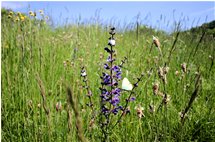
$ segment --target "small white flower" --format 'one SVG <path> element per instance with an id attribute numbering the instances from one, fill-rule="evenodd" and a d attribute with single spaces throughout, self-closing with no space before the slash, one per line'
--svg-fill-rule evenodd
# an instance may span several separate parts
<path id="1" fill-rule="evenodd" d="M 113 39 L 109 39 L 108 44 L 112 45 L 110 46 L 115 46 L 115 40 Z"/>
<path id="2" fill-rule="evenodd" d="M 87 71 L 83 71 L 82 73 L 81 71 L 81 76 L 83 76 L 83 77 L 87 75 L 86 72 Z"/>

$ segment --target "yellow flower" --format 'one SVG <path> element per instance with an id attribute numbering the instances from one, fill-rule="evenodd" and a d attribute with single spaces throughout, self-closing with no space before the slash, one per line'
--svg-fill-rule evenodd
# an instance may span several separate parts
<path id="1" fill-rule="evenodd" d="M 9 15 L 13 15 L 13 12 L 11 11 L 10 10 Z"/>
<path id="2" fill-rule="evenodd" d="M 40 14 L 43 15 L 44 14 L 43 10 L 39 10 Z"/>
<path id="3" fill-rule="evenodd" d="M 26 17 L 22 15 L 20 17 L 21 21 L 24 21 Z"/>
<path id="4" fill-rule="evenodd" d="M 11 17 L 12 19 L 12 15 L 8 15 L 9 20 Z"/>
<path id="5" fill-rule="evenodd" d="M 29 11 L 29 15 L 35 17 L 36 15 L 36 13 L 31 11 Z"/>
<path id="6" fill-rule="evenodd" d="M 17 12 L 17 15 L 19 16 L 23 15 L 19 12 Z"/>
<path id="7" fill-rule="evenodd" d="M 16 16 L 15 21 L 19 21 L 20 20 L 18 16 Z"/>

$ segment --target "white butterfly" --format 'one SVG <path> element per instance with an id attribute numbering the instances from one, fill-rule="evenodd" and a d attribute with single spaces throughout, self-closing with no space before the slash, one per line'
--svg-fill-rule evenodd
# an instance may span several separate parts
<path id="1" fill-rule="evenodd" d="M 124 78 L 122 82 L 122 89 L 127 90 L 132 90 L 133 88 L 132 84 L 131 84 L 127 78 Z"/>

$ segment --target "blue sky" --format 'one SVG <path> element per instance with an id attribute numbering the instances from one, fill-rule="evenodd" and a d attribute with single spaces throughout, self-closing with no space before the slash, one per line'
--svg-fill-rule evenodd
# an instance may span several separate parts
<path id="1" fill-rule="evenodd" d="M 42 8 L 45 12 L 45 13 L 52 17 L 55 25 L 60 25 L 73 22 L 74 23 L 78 18 L 81 14 L 81 20 L 85 21 L 97 16 L 103 24 L 108 22 L 115 21 L 116 25 L 119 21 L 123 27 L 123 23 L 127 23 L 135 22 L 138 12 L 140 15 L 139 21 L 144 24 L 161 29 L 168 31 L 172 30 L 172 26 L 174 21 L 183 21 L 183 28 L 190 28 L 193 24 L 193 26 L 200 25 L 206 21 L 207 22 L 215 20 L 215 2 L 213 1 L 205 2 L 207 1 L 197 2 L 185 2 L 187 1 L 181 2 L 103 2 L 105 1 L 97 2 L 62 2 L 52 1 L 44 2 L 2 2 L 2 7 L 10 8 L 15 11 L 19 11 L 27 13 L 30 10 L 37 11 Z"/>

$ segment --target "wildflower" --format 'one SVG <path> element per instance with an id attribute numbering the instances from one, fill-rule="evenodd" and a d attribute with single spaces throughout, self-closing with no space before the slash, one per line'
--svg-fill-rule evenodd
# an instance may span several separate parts
<path id="1" fill-rule="evenodd" d="M 108 56 L 107 62 L 111 62 L 110 63 L 116 60 L 114 59 L 112 59 L 111 56 Z"/>
<path id="2" fill-rule="evenodd" d="M 109 34 L 114 35 L 115 33 L 115 27 L 112 27 L 110 30 Z"/>
<path id="3" fill-rule="evenodd" d="M 11 11 L 10 10 L 9 15 L 13 15 L 13 11 Z"/>
<path id="4" fill-rule="evenodd" d="M 12 17 L 12 15 L 8 15 L 8 18 L 11 19 Z"/>
<path id="5" fill-rule="evenodd" d="M 106 62 L 104 65 L 104 69 L 110 69 L 110 68 Z"/>
<path id="6" fill-rule="evenodd" d="M 16 16 L 15 21 L 19 21 L 20 20 L 18 16 Z"/>
<path id="7" fill-rule="evenodd" d="M 33 17 L 37 16 L 36 15 L 36 12 L 30 11 L 29 10 L 29 15 Z"/>
<path id="8" fill-rule="evenodd" d="M 131 99 L 127 99 L 125 100 L 131 102 L 136 100 L 136 98 L 134 97 L 129 98 Z"/>
<path id="9" fill-rule="evenodd" d="M 87 76 L 86 71 L 87 70 L 83 69 L 81 71 L 81 76 L 83 77 Z"/>
<path id="10" fill-rule="evenodd" d="M 43 10 L 39 10 L 39 12 L 41 15 L 45 15 L 44 14 Z"/>
<path id="11" fill-rule="evenodd" d="M 143 117 L 145 117 L 143 110 L 144 112 L 144 108 L 142 106 L 138 105 L 139 106 L 135 107 L 137 114 L 137 116 L 141 119 Z"/>
<path id="12" fill-rule="evenodd" d="M 20 16 L 22 15 L 21 12 L 17 12 L 17 15 Z"/>
<path id="13" fill-rule="evenodd" d="M 49 17 L 47 16 L 44 18 L 47 20 L 49 20 Z"/>
<path id="14" fill-rule="evenodd" d="M 109 74 L 105 73 L 104 72 L 102 77 L 103 81 L 104 86 L 105 85 L 109 85 L 111 82 L 111 76 Z"/>
<path id="15" fill-rule="evenodd" d="M 61 111 L 62 110 L 62 106 L 61 102 L 57 102 L 56 105 L 56 111 Z"/>
<path id="16" fill-rule="evenodd" d="M 21 21 L 24 21 L 26 17 L 22 15 L 20 17 Z"/>
<path id="17" fill-rule="evenodd" d="M 116 95 L 112 98 L 111 103 L 114 107 L 115 106 L 118 104 L 119 104 L 120 100 L 118 95 Z"/>
<path id="18" fill-rule="evenodd" d="M 115 39 L 110 37 L 108 43 L 108 45 L 113 46 L 115 46 Z"/>

